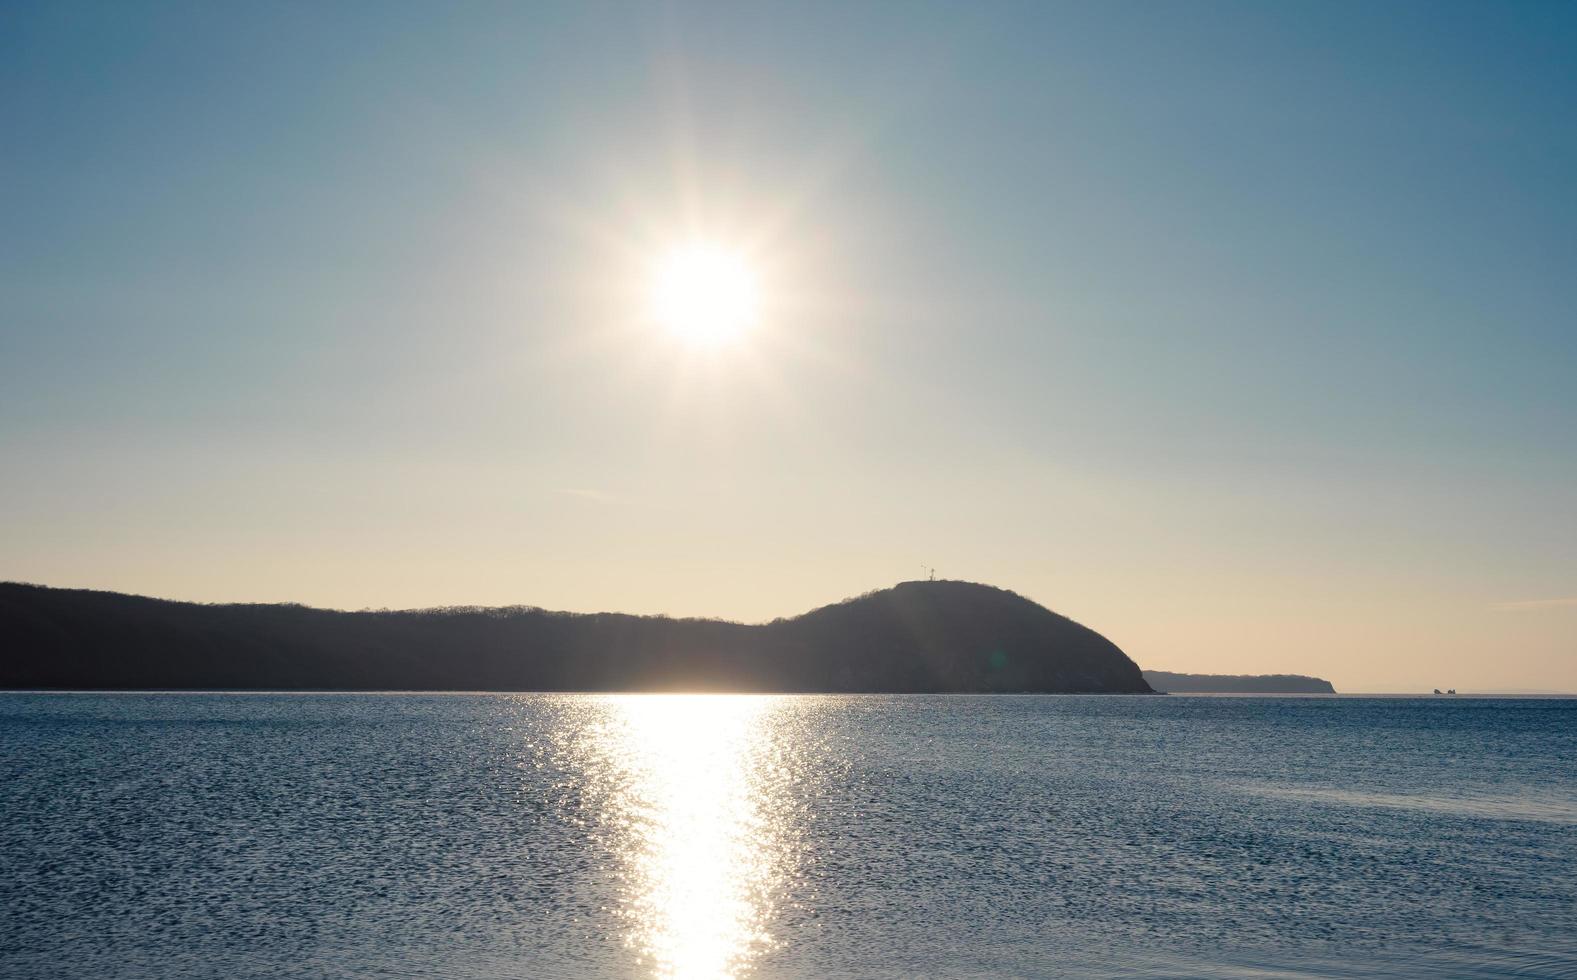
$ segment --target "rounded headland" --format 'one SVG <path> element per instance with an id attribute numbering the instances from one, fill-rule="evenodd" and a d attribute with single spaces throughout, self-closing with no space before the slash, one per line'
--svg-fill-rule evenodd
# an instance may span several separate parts
<path id="1" fill-rule="evenodd" d="M 1137 665 L 1105 636 L 1012 592 L 987 585 L 954 581 L 913 581 L 760 625 L 611 613 L 571 614 L 526 607 L 344 612 L 289 604 L 212 605 L 13 583 L 0 583 L 0 641 L 12 654 L 0 662 L 0 687 L 14 689 L 170 689 L 617 691 L 697 690 L 775 692 L 1152 693 Z"/>

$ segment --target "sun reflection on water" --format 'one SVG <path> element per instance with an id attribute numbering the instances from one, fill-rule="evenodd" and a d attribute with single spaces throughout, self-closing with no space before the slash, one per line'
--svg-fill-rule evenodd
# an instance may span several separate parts
<path id="1" fill-rule="evenodd" d="M 766 731 L 773 699 L 746 695 L 630 695 L 605 698 L 607 711 L 591 742 L 608 777 L 605 818 L 612 822 L 615 849 L 626 868 L 625 907 L 619 911 L 629 924 L 628 937 L 659 977 L 692 980 L 741 977 L 772 941 L 768 928 L 773 891 L 786 874 L 786 828 L 768 800 L 774 773 L 783 771 Z"/>

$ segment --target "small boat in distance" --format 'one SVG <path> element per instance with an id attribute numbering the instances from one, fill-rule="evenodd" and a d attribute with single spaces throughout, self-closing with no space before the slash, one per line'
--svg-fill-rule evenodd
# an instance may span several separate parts
<path id="1" fill-rule="evenodd" d="M 1433 690 L 1434 695 L 1441 695 L 1442 693 L 1443 692 L 1439 689 L 1437 688 Z"/>

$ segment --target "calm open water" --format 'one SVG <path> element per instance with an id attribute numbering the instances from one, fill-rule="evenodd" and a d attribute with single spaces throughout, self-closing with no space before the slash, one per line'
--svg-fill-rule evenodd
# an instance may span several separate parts
<path id="1" fill-rule="evenodd" d="M 0 976 L 11 978 L 660 977 L 1577 976 L 1577 700 L 1115 697 L 0 694 Z"/>

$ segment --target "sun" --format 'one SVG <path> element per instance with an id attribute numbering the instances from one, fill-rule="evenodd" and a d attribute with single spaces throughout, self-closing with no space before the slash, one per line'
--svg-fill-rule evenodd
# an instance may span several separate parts
<path id="1" fill-rule="evenodd" d="M 714 244 L 696 243 L 673 248 L 656 263 L 651 282 L 651 307 L 654 320 L 680 340 L 701 347 L 717 347 L 736 340 L 755 326 L 759 311 L 759 284 L 753 269 L 741 253 Z"/>

